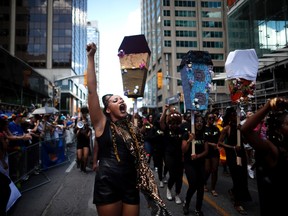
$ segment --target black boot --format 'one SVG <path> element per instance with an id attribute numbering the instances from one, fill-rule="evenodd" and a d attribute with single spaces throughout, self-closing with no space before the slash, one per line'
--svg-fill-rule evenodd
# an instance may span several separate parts
<path id="1" fill-rule="evenodd" d="M 189 213 L 189 204 L 188 204 L 185 202 L 183 206 L 183 213 L 184 215 L 188 215 Z"/>

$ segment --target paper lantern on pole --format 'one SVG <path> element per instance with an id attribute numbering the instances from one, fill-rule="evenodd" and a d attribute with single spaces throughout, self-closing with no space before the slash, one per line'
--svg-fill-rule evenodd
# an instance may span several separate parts
<path id="1" fill-rule="evenodd" d="M 149 67 L 149 60 L 151 52 L 149 48 L 148 44 L 144 35 L 134 35 L 130 36 L 125 36 L 118 50 L 118 55 L 120 62 L 122 75 L 124 95 L 130 98 L 143 97 L 148 67 Z"/>
<path id="2" fill-rule="evenodd" d="M 209 53 L 204 51 L 189 51 L 182 59 L 180 66 L 181 70 L 181 77 L 185 103 L 186 109 L 191 110 L 206 110 L 208 106 L 208 102 L 211 85 L 211 80 L 213 65 L 211 58 Z"/>
<path id="3" fill-rule="evenodd" d="M 259 64 L 257 55 L 254 49 L 247 49 L 245 50 L 236 50 L 229 53 L 226 61 L 225 66 L 227 77 L 230 94 L 231 99 L 233 103 L 238 103 L 242 102 L 246 103 L 251 101 L 254 96 L 255 85 L 258 69 Z"/>
<path id="4" fill-rule="evenodd" d="M 194 111 L 199 110 L 207 110 L 208 106 L 209 95 L 211 87 L 211 77 L 213 73 L 212 68 L 213 70 L 213 65 L 210 54 L 204 51 L 189 51 L 182 59 L 180 66 L 181 70 L 181 76 L 183 92 L 184 94 L 185 106 L 187 110 L 191 110 L 191 132 L 195 134 L 194 117 Z M 195 153 L 195 140 L 192 141 L 192 155 L 196 154 Z"/>

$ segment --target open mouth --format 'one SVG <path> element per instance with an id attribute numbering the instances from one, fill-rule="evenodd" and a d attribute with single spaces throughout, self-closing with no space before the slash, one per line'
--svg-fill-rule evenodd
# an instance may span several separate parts
<path id="1" fill-rule="evenodd" d="M 121 104 L 120 107 L 120 112 L 122 113 L 126 113 L 126 105 L 125 104 Z"/>

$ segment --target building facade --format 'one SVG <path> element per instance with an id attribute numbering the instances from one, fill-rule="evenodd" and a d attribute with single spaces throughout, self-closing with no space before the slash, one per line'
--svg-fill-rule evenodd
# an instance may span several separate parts
<path id="1" fill-rule="evenodd" d="M 87 40 L 87 33 L 86 28 L 87 18 L 87 1 L 67 0 L 50 1 L 48 0 L 39 1 L 15 0 L 8 1 L 0 0 L 0 15 L 1 13 L 0 28 L 1 32 L 0 39 L 1 46 L 12 55 L 26 63 L 30 66 L 38 73 L 50 81 L 53 85 L 48 90 L 48 96 L 52 101 L 51 105 L 56 106 L 61 112 L 73 114 L 85 103 L 87 95 L 86 89 L 83 85 L 83 79 L 77 77 L 83 75 L 86 67 L 86 53 L 85 49 Z M 55 90 L 59 90 L 60 94 L 55 94 Z"/>
<path id="2" fill-rule="evenodd" d="M 190 50 L 201 51 L 208 51 L 212 58 L 214 67 L 213 70 L 216 74 L 224 72 L 224 66 L 227 52 L 226 31 L 226 6 L 223 1 L 218 0 L 202 1 L 189 1 L 153 0 L 149 1 L 141 0 L 141 32 L 145 35 L 151 50 L 150 66 L 147 78 L 145 94 L 143 100 L 143 106 L 150 108 L 157 108 L 161 110 L 164 104 L 173 104 L 179 111 L 184 112 L 185 108 L 182 98 L 182 87 L 179 66 L 183 56 Z M 217 80 L 219 87 L 224 85 L 224 80 Z"/>
<path id="3" fill-rule="evenodd" d="M 262 1 L 246 0 L 227 0 L 227 7 L 228 8 L 227 15 L 227 31 L 229 41 L 228 48 L 229 52 L 238 49 L 255 49 L 258 56 L 259 64 L 256 82 L 256 87 L 254 103 L 256 109 L 268 99 L 277 96 L 288 96 L 288 0 L 279 0 L 275 1 L 271 0 Z M 222 101 L 217 102 L 225 105 L 226 101 Z"/>
<path id="4" fill-rule="evenodd" d="M 100 79 L 99 74 L 99 70 L 100 64 L 99 66 L 100 60 L 100 49 L 101 47 L 99 46 L 100 42 L 100 34 L 98 26 L 98 21 L 94 21 L 96 20 L 92 21 L 88 21 L 87 24 L 87 43 L 89 43 L 93 42 L 98 45 L 97 48 L 94 59 L 95 65 L 95 69 L 97 80 L 97 91 L 99 92 L 99 81 Z"/>
<path id="5" fill-rule="evenodd" d="M 211 90 L 209 104 L 222 109 L 231 104 L 230 94 L 226 80 L 225 67 L 225 62 L 229 52 L 239 49 L 255 49 L 258 56 L 259 64 L 256 85 L 255 97 L 253 101 L 254 110 L 269 98 L 276 96 L 287 96 L 288 84 L 288 20 L 288 0 L 275 1 L 271 0 L 260 1 L 250 0 L 231 0 L 219 1 L 215 0 L 187 1 L 155 0 L 147 1 L 141 0 L 141 31 L 146 36 L 151 52 L 151 58 L 143 101 L 143 106 L 148 108 L 158 108 L 160 111 L 164 104 L 174 104 L 181 112 L 185 111 L 182 101 L 182 86 L 178 67 L 182 56 L 190 50 L 208 51 L 212 58 L 214 69 L 213 86 Z"/>

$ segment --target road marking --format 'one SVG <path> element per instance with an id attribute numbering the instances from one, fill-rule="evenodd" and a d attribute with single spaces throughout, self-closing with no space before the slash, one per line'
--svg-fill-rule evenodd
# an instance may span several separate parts
<path id="1" fill-rule="evenodd" d="M 218 204 L 206 195 L 204 193 L 204 201 L 208 203 L 210 205 L 215 208 L 218 213 L 223 216 L 230 216 L 230 214 L 229 213 L 224 210 L 226 209 L 224 209 L 218 205 L 216 205 Z M 185 185 L 186 184 L 188 186 L 189 186 L 186 177 L 183 176 L 183 179 L 182 179 Z"/>
<path id="2" fill-rule="evenodd" d="M 68 173 L 72 170 L 73 167 L 76 163 L 76 161 L 73 161 L 70 165 L 66 170 L 65 172 Z"/>

